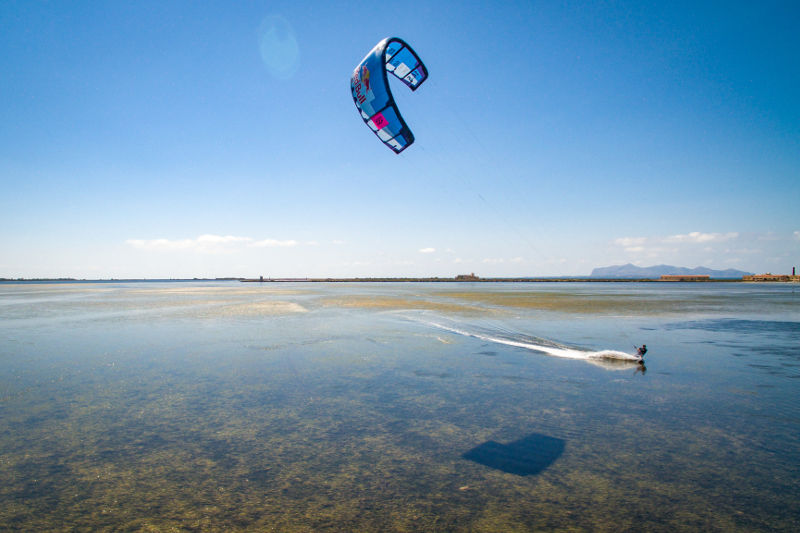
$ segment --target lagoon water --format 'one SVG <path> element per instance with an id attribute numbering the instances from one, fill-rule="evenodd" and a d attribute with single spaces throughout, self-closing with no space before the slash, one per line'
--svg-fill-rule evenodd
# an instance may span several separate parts
<path id="1" fill-rule="evenodd" d="M 799 531 L 800 520 L 800 286 L 789 284 L 697 283 L 371 283 L 107 282 L 103 283 L 3 283 L 0 292 L 0 530 L 233 531 L 452 531 L 607 530 Z M 626 358 L 640 343 L 647 343 L 646 368 Z"/>

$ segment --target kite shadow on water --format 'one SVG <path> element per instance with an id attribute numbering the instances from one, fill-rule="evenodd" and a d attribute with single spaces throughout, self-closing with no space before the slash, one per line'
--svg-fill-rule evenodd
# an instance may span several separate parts
<path id="1" fill-rule="evenodd" d="M 479 445 L 463 454 L 463 458 L 497 470 L 521 476 L 536 475 L 542 472 L 555 462 L 563 453 L 565 446 L 565 440 L 537 433 L 533 433 L 525 437 L 507 444 L 503 444 L 493 441 L 488 441 Z"/>

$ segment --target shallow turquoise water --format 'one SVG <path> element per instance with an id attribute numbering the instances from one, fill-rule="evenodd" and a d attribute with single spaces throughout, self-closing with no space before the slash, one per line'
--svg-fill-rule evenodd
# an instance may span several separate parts
<path id="1" fill-rule="evenodd" d="M 154 283 L 0 284 L 0 530 L 278 530 L 487 531 L 540 529 L 797 531 L 800 512 L 800 291 L 791 285 L 723 283 L 665 284 L 568 283 L 510 284 L 266 284 L 168 282 Z M 545 342 L 582 353 L 601 350 L 633 351 L 634 344 L 648 343 L 647 369 L 631 363 L 554 357 L 533 349 L 485 340 L 489 336 L 532 346 Z M 480 338 L 434 327 L 442 322 Z"/>

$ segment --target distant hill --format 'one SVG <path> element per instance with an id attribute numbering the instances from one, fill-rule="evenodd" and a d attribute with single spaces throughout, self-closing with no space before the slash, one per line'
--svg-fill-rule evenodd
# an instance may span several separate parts
<path id="1" fill-rule="evenodd" d="M 716 270 L 704 267 L 689 268 L 666 265 L 659 265 L 647 267 L 638 267 L 632 264 L 627 264 L 596 268 L 593 270 L 590 277 L 597 278 L 622 278 L 645 279 L 657 279 L 664 275 L 707 275 L 711 278 L 740 278 L 745 275 L 749 275 L 753 273 L 731 269 L 723 270 Z"/>

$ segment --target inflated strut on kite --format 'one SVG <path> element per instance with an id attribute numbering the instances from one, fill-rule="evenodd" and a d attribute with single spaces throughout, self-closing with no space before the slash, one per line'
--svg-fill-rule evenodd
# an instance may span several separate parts
<path id="1" fill-rule="evenodd" d="M 388 146 L 398 154 L 414 142 L 414 137 L 399 112 L 389 87 L 387 72 L 391 73 L 402 81 L 414 92 L 428 77 L 427 69 L 412 48 L 400 38 L 386 38 L 376 45 L 354 70 L 351 80 L 351 88 L 353 100 L 367 126 Z"/>

